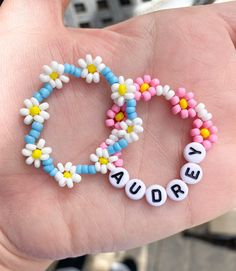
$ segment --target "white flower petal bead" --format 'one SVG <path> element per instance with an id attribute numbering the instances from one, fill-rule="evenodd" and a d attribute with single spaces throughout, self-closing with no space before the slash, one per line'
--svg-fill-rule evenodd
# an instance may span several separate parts
<path id="1" fill-rule="evenodd" d="M 63 87 L 63 83 L 68 83 L 69 81 L 69 77 L 65 76 L 64 73 L 64 65 L 60 64 L 55 61 L 52 61 L 50 65 L 44 65 L 43 68 L 43 72 L 39 77 L 40 81 L 44 83 L 50 83 L 50 84 L 52 87 L 53 88 L 61 89 Z"/>
<path id="2" fill-rule="evenodd" d="M 183 181 L 188 184 L 196 184 L 200 182 L 203 176 L 203 172 L 201 167 L 198 164 L 194 163 L 185 163 L 187 164 L 183 165 L 180 171 L 180 176 Z"/>
<path id="3" fill-rule="evenodd" d="M 166 189 L 168 197 L 174 201 L 181 201 L 185 199 L 187 197 L 188 193 L 188 187 L 185 182 L 181 181 L 183 180 L 176 179 L 169 182 Z"/>
<path id="4" fill-rule="evenodd" d="M 196 163 L 201 163 L 204 159 L 206 155 L 206 150 L 202 144 L 196 142 L 192 142 L 185 146 L 183 154 L 184 154 L 184 158 L 189 162 Z"/>
<path id="5" fill-rule="evenodd" d="M 136 179 L 132 179 L 128 181 L 125 186 L 125 190 L 126 194 L 130 199 L 135 200 L 140 200 L 144 196 L 146 191 L 146 187 L 142 180 Z"/>
<path id="6" fill-rule="evenodd" d="M 45 147 L 45 141 L 44 139 L 40 139 L 37 144 L 26 144 L 24 149 L 22 151 L 22 155 L 27 157 L 25 163 L 26 161 L 26 164 L 30 165 L 34 163 L 35 168 L 39 168 L 41 164 L 41 161 L 43 161 L 49 158 L 49 153 L 51 153 L 52 149 L 49 147 Z"/>
<path id="7" fill-rule="evenodd" d="M 146 199 L 148 203 L 152 206 L 158 207 L 161 206 L 166 202 L 167 198 L 167 193 L 164 187 L 163 187 L 159 185 L 154 184 L 154 185 L 149 186 L 146 191 Z"/>
<path id="8" fill-rule="evenodd" d="M 32 124 L 33 121 L 36 121 L 42 123 L 46 120 L 48 120 L 50 116 L 48 112 L 45 110 L 49 108 L 49 104 L 48 103 L 44 103 L 40 104 L 39 103 L 33 96 L 31 99 L 26 99 L 24 102 L 24 103 L 26 107 L 20 109 L 20 114 L 26 118 L 24 118 L 24 122 L 27 126 L 28 125 Z"/>
<path id="9" fill-rule="evenodd" d="M 74 183 L 78 183 L 81 181 L 81 177 L 80 175 L 76 173 L 76 167 L 72 165 L 72 163 L 71 162 L 67 162 L 64 166 L 62 163 L 58 163 L 57 168 L 58 168 L 58 172 L 56 173 L 54 178 L 58 183 L 60 187 L 64 187 L 66 186 L 69 188 L 73 188 L 74 184 Z"/>
<path id="10" fill-rule="evenodd" d="M 121 188 L 125 187 L 126 184 L 129 180 L 129 174 L 127 170 L 126 169 L 117 167 L 118 168 L 116 168 L 110 172 L 109 176 L 109 180 L 112 185 L 113 186 L 117 188 Z"/>
<path id="11" fill-rule="evenodd" d="M 93 83 L 91 82 L 98 83 L 100 82 L 100 77 L 99 73 L 106 67 L 104 63 L 102 63 L 102 58 L 99 56 L 95 57 L 95 59 L 93 59 L 92 55 L 88 54 L 87 54 L 85 58 L 86 59 L 79 59 L 78 62 L 79 65 L 82 69 L 81 77 L 85 79 L 87 83 Z"/>
<path id="12" fill-rule="evenodd" d="M 132 79 L 127 79 L 125 80 L 123 76 L 121 76 L 119 77 L 119 81 L 118 83 L 114 83 L 111 87 L 112 92 L 111 97 L 118 106 L 123 106 L 125 103 L 125 101 L 130 100 L 135 98 L 135 94 L 136 88 L 134 84 Z"/>

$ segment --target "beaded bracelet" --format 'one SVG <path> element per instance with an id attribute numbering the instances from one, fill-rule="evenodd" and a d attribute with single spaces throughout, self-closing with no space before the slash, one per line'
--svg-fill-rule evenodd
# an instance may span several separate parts
<path id="1" fill-rule="evenodd" d="M 173 200 L 180 201 L 186 198 L 188 194 L 188 184 L 196 184 L 202 179 L 203 173 L 199 163 L 206 157 L 206 151 L 210 149 L 212 145 L 217 139 L 217 129 L 213 124 L 211 120 L 212 116 L 206 109 L 204 104 L 195 102 L 193 93 L 187 92 L 184 88 L 180 88 L 176 91 L 172 90 L 169 86 L 161 86 L 158 79 L 153 79 L 148 75 L 136 79 L 135 82 L 131 79 L 126 79 L 122 76 L 118 77 L 113 73 L 111 69 L 104 64 L 100 55 L 94 58 L 90 55 L 86 55 L 85 59 L 78 59 L 78 67 L 70 64 L 60 64 L 54 61 L 49 65 L 43 65 L 43 72 L 39 77 L 40 81 L 44 83 L 43 87 L 38 90 L 31 98 L 24 101 L 25 108 L 20 109 L 20 113 L 24 118 L 24 123 L 32 126 L 29 132 L 25 137 L 25 146 L 22 151 L 22 154 L 27 157 L 25 161 L 28 165 L 34 164 L 35 168 L 43 167 L 44 171 L 54 178 L 58 183 L 62 187 L 66 186 L 72 188 L 75 183 L 80 183 L 82 174 L 95 174 L 98 172 L 105 174 L 109 171 L 109 180 L 112 185 L 117 188 L 124 188 L 127 195 L 130 199 L 137 200 L 143 198 L 146 194 L 146 199 L 149 204 L 153 206 L 160 206 L 164 204 L 168 197 Z M 110 135 L 96 150 L 95 153 L 90 155 L 90 159 L 93 164 L 81 165 L 73 165 L 70 161 L 65 164 L 59 163 L 55 166 L 52 156 L 52 148 L 45 146 L 46 142 L 40 136 L 43 129 L 45 120 L 49 120 L 49 114 L 47 111 L 49 104 L 43 101 L 51 95 L 54 89 L 61 89 L 64 83 L 69 83 L 69 75 L 78 78 L 83 78 L 88 83 L 100 83 L 100 75 L 102 75 L 111 87 L 111 98 L 114 103 L 112 107 L 107 112 L 106 126 L 112 128 Z M 194 141 L 188 144 L 184 149 L 184 158 L 188 161 L 180 170 L 180 179 L 175 179 L 168 183 L 166 189 L 159 185 L 154 184 L 146 188 L 145 184 L 139 179 L 130 179 L 128 171 L 123 168 L 123 159 L 121 159 L 121 151 L 129 146 L 129 144 L 139 139 L 139 134 L 143 132 L 142 119 L 138 117 L 136 110 L 137 101 L 142 100 L 149 101 L 154 96 L 164 96 L 172 105 L 172 111 L 175 115 L 179 114 L 183 119 L 190 118 L 194 118 L 193 125 L 190 134 Z"/>

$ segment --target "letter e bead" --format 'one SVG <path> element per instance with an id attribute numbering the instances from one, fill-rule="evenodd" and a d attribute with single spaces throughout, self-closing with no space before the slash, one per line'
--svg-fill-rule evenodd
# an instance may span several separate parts
<path id="1" fill-rule="evenodd" d="M 203 174 L 202 169 L 198 164 L 192 163 L 185 163 L 187 164 L 183 165 L 180 171 L 180 176 L 183 181 L 188 184 L 196 184 L 201 181 Z"/>

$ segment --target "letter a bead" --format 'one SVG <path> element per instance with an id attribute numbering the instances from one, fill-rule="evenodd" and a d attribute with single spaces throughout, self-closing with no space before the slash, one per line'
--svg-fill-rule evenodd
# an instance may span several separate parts
<path id="1" fill-rule="evenodd" d="M 127 170 L 123 168 L 119 167 L 116 168 L 110 172 L 109 176 L 109 180 L 112 185 L 117 188 L 123 188 L 129 180 L 129 174 Z"/>

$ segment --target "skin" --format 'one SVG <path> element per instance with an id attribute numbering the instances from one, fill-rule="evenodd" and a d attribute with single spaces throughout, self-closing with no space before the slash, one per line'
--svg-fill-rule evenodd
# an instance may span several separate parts
<path id="1" fill-rule="evenodd" d="M 236 56 L 235 52 L 236 36 L 236 3 L 163 11 L 135 18 L 123 23 L 101 30 L 89 30 L 65 28 L 62 19 L 66 1 L 48 1 L 18 0 L 6 0 L 0 9 L 0 69 L 1 79 L 0 120 L 1 124 L 0 135 L 0 180 L 1 184 L 0 195 L 0 270 L 44 270 L 52 260 L 89 253 L 131 248 L 164 238 L 185 229 L 210 220 L 236 206 L 236 170 L 235 166 L 236 106 Z M 87 53 L 102 56 L 104 61 L 118 75 L 123 75 L 127 78 L 135 78 L 144 74 L 150 74 L 159 78 L 163 84 L 168 84 L 175 88 L 183 86 L 194 93 L 197 100 L 205 103 L 214 116 L 214 122 L 219 129 L 219 141 L 209 153 L 202 165 L 204 172 L 204 181 L 195 186 L 191 186 L 189 196 L 185 201 L 177 203 L 169 201 L 161 208 L 152 208 L 143 200 L 135 202 L 128 199 L 123 190 L 116 190 L 109 184 L 107 175 L 83 176 L 82 183 L 71 190 L 61 188 L 41 170 L 26 165 L 20 151 L 24 146 L 23 137 L 30 129 L 22 124 L 23 120 L 19 115 L 19 111 L 25 98 L 31 97 L 33 92 L 40 87 L 38 76 L 41 72 L 41 66 L 55 60 L 61 63 L 75 63 L 79 57 L 83 57 Z M 112 105 L 109 88 L 104 80 L 99 84 L 86 84 L 81 80 L 72 79 L 61 91 L 55 90 L 53 96 L 49 98 L 51 116 L 42 135 L 53 149 L 53 155 L 57 162 L 87 163 L 90 155 L 109 134 L 109 130 L 103 126 L 106 110 Z M 145 131 L 140 137 L 140 141 L 129 146 L 129 150 L 123 153 L 125 164 L 132 178 L 140 178 L 148 185 L 156 183 L 166 186 L 169 181 L 177 177 L 180 166 L 184 163 L 182 156 L 182 149 L 189 141 L 188 133 L 192 122 L 172 115 L 168 103 L 162 98 L 154 98 L 150 103 L 141 102 L 138 107 L 139 115 L 143 118 Z"/>

